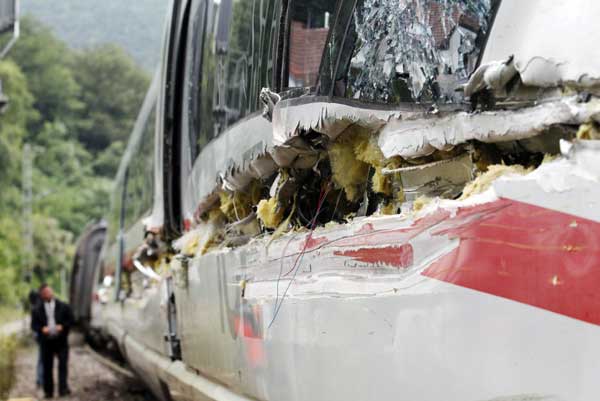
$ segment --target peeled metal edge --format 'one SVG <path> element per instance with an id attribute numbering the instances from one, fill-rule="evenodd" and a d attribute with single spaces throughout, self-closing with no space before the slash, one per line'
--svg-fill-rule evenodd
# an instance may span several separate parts
<path id="1" fill-rule="evenodd" d="M 187 203 L 190 210 L 185 210 L 184 213 L 189 216 L 199 212 L 191 209 L 200 204 L 200 209 L 208 207 L 216 200 L 214 193 L 224 182 L 227 189 L 234 190 L 244 186 L 253 176 L 261 174 L 269 174 L 275 171 L 276 165 L 268 163 L 268 150 L 272 147 L 271 124 L 259 114 L 255 114 L 233 126 L 220 136 L 206 145 L 194 163 L 193 169 L 187 180 L 185 196 L 189 198 Z M 260 160 L 263 155 L 267 160 Z"/>
<path id="2" fill-rule="evenodd" d="M 561 124 L 568 124 L 577 125 L 598 117 L 600 112 L 600 100 L 594 99 L 587 103 L 579 103 L 577 97 L 571 97 L 515 111 L 495 111 L 476 113 L 472 114 L 463 112 L 439 118 L 434 117 L 416 120 L 398 120 L 390 122 L 381 131 L 378 143 L 385 157 L 399 156 L 409 159 L 431 154 L 437 150 L 448 150 L 457 145 L 472 140 L 490 143 L 516 140 L 528 138 L 535 136 L 554 125 Z"/>
<path id="3" fill-rule="evenodd" d="M 409 111 L 372 109 L 336 102 L 327 102 L 315 97 L 313 101 L 299 105 L 296 99 L 278 102 L 273 112 L 273 144 L 277 146 L 284 145 L 291 139 L 296 136 L 302 131 L 312 130 L 326 135 L 334 139 L 349 126 L 355 124 L 374 129 L 378 129 L 394 118 L 398 118 L 406 113 L 416 113 Z"/>
<path id="4" fill-rule="evenodd" d="M 482 57 L 482 66 L 497 64 L 499 60 L 505 59 L 510 56 L 514 59 L 514 70 L 519 73 L 522 82 L 527 85 L 539 88 L 555 87 L 562 85 L 588 89 L 600 83 L 599 51 L 595 43 L 597 32 L 596 16 L 600 10 L 600 3 L 587 0 L 553 1 L 537 0 L 502 0 L 488 39 L 488 44 Z"/>

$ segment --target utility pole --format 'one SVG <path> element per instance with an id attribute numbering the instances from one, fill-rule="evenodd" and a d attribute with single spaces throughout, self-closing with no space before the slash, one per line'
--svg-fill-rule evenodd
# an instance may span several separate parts
<path id="1" fill-rule="evenodd" d="M 32 206 L 32 187 L 33 153 L 30 144 L 25 144 L 23 148 L 22 163 L 23 174 L 22 179 L 23 201 L 23 217 L 22 222 L 23 250 L 23 272 L 26 278 L 32 279 L 32 274 L 33 264 L 35 260 L 34 256 L 33 235 Z"/>

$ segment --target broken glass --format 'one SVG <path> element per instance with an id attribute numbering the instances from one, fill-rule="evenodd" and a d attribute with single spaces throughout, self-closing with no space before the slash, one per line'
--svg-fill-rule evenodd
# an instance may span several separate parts
<path id="1" fill-rule="evenodd" d="M 356 42 L 349 69 L 347 95 L 353 98 L 379 102 L 392 103 L 409 101 L 424 102 L 454 102 L 462 100 L 457 90 L 474 70 L 484 43 L 485 36 L 489 30 L 494 0 L 364 0 L 356 6 L 352 23 L 356 33 Z"/>

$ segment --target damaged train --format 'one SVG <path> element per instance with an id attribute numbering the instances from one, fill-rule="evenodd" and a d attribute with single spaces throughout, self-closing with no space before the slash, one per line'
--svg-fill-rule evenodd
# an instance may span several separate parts
<path id="1" fill-rule="evenodd" d="M 590 0 L 171 0 L 165 27 L 162 60 L 141 109 L 117 175 L 111 210 L 104 223 L 90 227 L 78 245 L 70 298 L 94 348 L 127 364 L 161 400 L 398 400 L 425 401 L 542 400 L 584 401 L 600 399 L 600 266 L 594 227 L 600 228 L 600 49 L 596 44 L 600 3 Z"/>

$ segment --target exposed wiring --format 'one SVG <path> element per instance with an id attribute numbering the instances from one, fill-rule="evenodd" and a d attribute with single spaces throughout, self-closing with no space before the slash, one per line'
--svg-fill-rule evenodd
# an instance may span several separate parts
<path id="1" fill-rule="evenodd" d="M 275 301 L 276 309 L 279 301 L 279 286 L 282 275 L 283 269 L 283 264 L 285 259 L 285 255 L 287 251 L 287 249 L 292 240 L 297 236 L 293 234 L 287 242 L 282 254 L 283 256 L 280 261 L 280 269 L 278 277 L 276 284 L 276 297 Z M 274 317 L 268 327 L 270 328 L 274 320 Z"/>
<path id="2" fill-rule="evenodd" d="M 282 260 L 280 266 L 280 273 L 277 282 L 277 293 L 275 307 L 275 311 L 272 319 L 268 326 L 268 330 L 272 326 L 281 308 L 292 283 L 294 282 L 301 263 L 300 263 L 312 238 L 312 235 L 316 227 L 316 221 L 324 201 L 330 190 L 330 183 L 328 183 L 326 187 L 322 188 L 316 211 L 312 220 L 310 231 L 306 237 L 303 247 L 301 251 L 296 258 L 290 270 L 282 276 L 288 276 L 293 270 L 294 274 L 290 279 L 286 288 L 281 298 L 281 301 L 277 302 L 279 298 L 279 283 L 281 279 L 281 273 L 283 269 L 283 261 L 285 257 Z M 286 249 L 289 244 L 289 240 L 286 245 Z"/>

